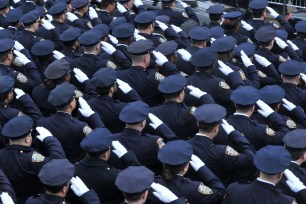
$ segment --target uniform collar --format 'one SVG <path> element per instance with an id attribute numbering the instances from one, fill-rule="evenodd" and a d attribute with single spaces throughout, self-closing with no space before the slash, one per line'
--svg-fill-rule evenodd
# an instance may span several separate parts
<path id="1" fill-rule="evenodd" d="M 65 199 L 61 197 L 56 195 L 52 195 L 47 193 L 45 193 L 41 196 L 43 197 L 47 200 L 49 201 L 53 201 L 53 203 L 65 203 Z"/>
<path id="2" fill-rule="evenodd" d="M 271 185 L 276 186 L 274 183 L 267 181 L 258 177 L 257 180 L 257 181 Z"/>
<path id="3" fill-rule="evenodd" d="M 18 150 L 27 151 L 31 151 L 34 149 L 30 146 L 16 145 L 9 145 L 9 144 L 5 147 L 9 150 Z"/>
<path id="4" fill-rule="evenodd" d="M 293 164 L 295 164 L 299 166 L 300 168 L 300 164 L 296 163 L 298 162 L 292 161 L 290 162 Z"/>
<path id="5" fill-rule="evenodd" d="M 244 116 L 249 118 L 249 116 L 245 114 L 241 113 L 239 113 L 235 112 L 234 115 L 239 115 Z"/>
<path id="6" fill-rule="evenodd" d="M 141 132 L 137 130 L 129 128 L 124 128 L 123 133 L 126 133 L 135 136 L 133 135 L 138 136 L 136 135 L 141 135 Z"/>
<path id="7" fill-rule="evenodd" d="M 87 166 L 97 166 L 112 167 L 107 163 L 108 162 L 103 160 L 90 157 L 89 157 L 82 159 L 79 163 L 84 165 Z"/>
<path id="8" fill-rule="evenodd" d="M 197 133 L 196 136 L 203 138 L 207 138 L 211 140 L 212 140 L 209 136 L 199 133 Z"/>

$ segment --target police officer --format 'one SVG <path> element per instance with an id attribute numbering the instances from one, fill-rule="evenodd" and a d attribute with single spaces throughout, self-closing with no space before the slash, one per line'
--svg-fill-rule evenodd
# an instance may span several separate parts
<path id="1" fill-rule="evenodd" d="M 210 14 L 209 15 L 210 23 L 206 26 L 209 28 L 216 27 L 220 27 L 220 25 L 221 23 L 224 10 L 224 6 L 219 4 L 214 4 L 216 5 L 211 5 L 207 10 L 206 8 L 206 13 Z"/>
<path id="2" fill-rule="evenodd" d="M 207 43 L 211 36 L 211 34 L 208 28 L 204 26 L 196 26 L 198 27 L 194 27 L 188 34 L 189 39 L 190 37 L 190 46 L 187 47 L 186 50 L 187 51 L 192 55 L 193 54 L 200 49 L 206 47 Z M 188 60 L 185 60 L 184 58 L 185 54 L 179 51 L 178 53 L 180 54 L 176 63 L 177 68 L 187 75 L 191 75 L 193 74 L 195 70 L 194 66 L 191 65 L 188 58 Z"/>
<path id="3" fill-rule="evenodd" d="M 10 144 L 0 151 L 0 159 L 1 157 L 0 168 L 4 171 L 14 188 L 17 199 L 17 203 L 24 203 L 29 196 L 42 192 L 42 186 L 37 177 L 38 174 L 43 165 L 53 159 L 62 159 L 66 157 L 60 143 L 49 131 L 42 127 L 37 127 L 36 129 L 39 135 L 36 138 L 43 143 L 46 153 L 48 157 L 43 156 L 32 148 L 32 138 L 31 134 L 33 126 L 33 121 L 28 115 L 22 115 L 13 118 L 3 126 L 2 133 L 4 136 L 9 138 L 9 142 Z"/>
<path id="4" fill-rule="evenodd" d="M 87 15 L 89 11 L 89 2 L 85 0 L 74 0 L 71 2 L 74 9 L 74 13 L 83 23 L 87 30 L 91 29 L 94 25 L 93 26 L 91 22 L 89 17 L 89 19 L 88 20 L 89 15 L 88 17 Z"/>
<path id="5" fill-rule="evenodd" d="M 123 5 L 128 11 L 130 14 L 132 19 L 138 14 L 139 14 L 147 10 L 146 6 L 144 6 L 141 0 L 133 0 L 135 1 L 127 0 L 119 0 L 119 3 Z M 112 15 L 118 17 L 122 16 L 122 15 L 117 8 Z M 137 10 L 134 9 L 137 8 Z"/>
<path id="6" fill-rule="evenodd" d="M 144 204 L 146 202 L 148 194 L 148 189 L 151 187 L 153 190 L 153 195 L 157 198 L 163 203 L 182 204 L 186 204 L 185 198 L 179 198 L 174 194 L 167 188 L 159 184 L 153 182 L 154 178 L 154 173 L 145 167 L 143 166 L 130 166 L 118 174 L 116 181 L 116 185 L 122 192 L 125 198 L 124 204 L 130 203 L 132 202 L 136 202 L 140 204 Z"/>
<path id="7" fill-rule="evenodd" d="M 174 10 L 175 5 L 175 1 L 173 0 L 163 0 L 161 1 L 162 5 L 162 9 L 154 11 L 158 14 L 156 15 L 166 15 L 170 17 L 170 24 L 173 24 L 177 26 L 181 26 L 186 20 L 191 19 L 197 23 L 198 24 L 199 24 L 199 20 L 197 16 L 194 11 L 189 5 L 182 1 L 178 1 L 182 6 L 184 9 L 184 11 L 183 12 L 177 11 Z"/>
<path id="8" fill-rule="evenodd" d="M 74 58 L 70 62 L 72 67 L 76 67 L 83 71 L 90 79 L 96 71 L 101 68 L 106 67 L 110 67 L 115 68 L 117 67 L 113 62 L 108 59 L 106 59 L 102 56 L 99 56 L 102 47 L 109 56 L 112 56 L 115 61 L 122 67 L 128 66 L 130 64 L 121 51 L 117 50 L 111 45 L 108 43 L 103 41 L 102 44 L 100 41 L 103 36 L 106 36 L 106 33 L 99 32 L 95 32 L 93 29 L 82 34 L 79 38 L 80 44 L 84 46 L 85 53 L 82 56 Z"/>
<path id="9" fill-rule="evenodd" d="M 289 130 L 286 125 L 283 119 L 275 111 L 262 101 L 260 100 L 260 96 L 259 91 L 254 88 L 250 86 L 241 86 L 232 92 L 231 99 L 235 103 L 236 112 L 227 119 L 228 123 L 234 126 L 234 128 L 244 134 L 249 141 L 257 150 L 267 145 L 267 144 L 274 145 L 282 145 L 282 139 Z M 267 124 L 271 124 L 271 128 L 267 125 L 260 124 L 250 118 L 255 110 L 255 103 L 259 107 L 258 111 L 262 116 L 266 118 L 268 122 Z M 216 138 L 216 144 L 218 140 L 222 140 L 226 139 L 225 132 L 220 131 L 218 136 Z M 228 142 L 222 143 L 220 144 L 229 144 Z"/>
<path id="10" fill-rule="evenodd" d="M 78 38 L 81 34 L 81 29 L 74 27 L 75 28 L 68 29 L 62 33 L 61 34 L 59 37 L 60 40 L 63 46 L 63 50 L 61 50 L 61 54 L 62 53 L 66 56 L 64 57 L 73 58 L 78 57 L 82 55 L 84 52 L 84 48 L 82 47 L 80 47 L 80 42 L 79 44 Z"/>
<path id="11" fill-rule="evenodd" d="M 131 102 L 122 109 L 119 116 L 120 120 L 126 123 L 125 129 L 121 133 L 113 134 L 114 138 L 120 142 L 128 150 L 133 150 L 135 153 L 140 163 L 145 166 L 158 172 L 160 164 L 157 160 L 157 153 L 159 149 L 163 147 L 164 143 L 163 137 L 166 140 L 173 140 L 177 139 L 174 133 L 170 130 L 168 126 L 155 116 L 153 114 L 149 114 L 150 109 L 148 105 L 140 101 L 135 102 Z M 156 131 L 159 136 L 155 135 L 151 135 L 141 132 L 144 130 L 146 123 L 146 118 L 149 117 L 151 121 L 150 126 Z"/>
<path id="12" fill-rule="evenodd" d="M 306 44 L 305 40 L 306 36 L 306 22 L 304 21 L 300 21 L 296 23 L 295 28 L 295 29 L 297 33 L 297 37 L 293 40 L 291 41 L 302 51 L 303 55 L 304 62 L 306 59 Z"/>
<path id="13" fill-rule="evenodd" d="M 88 157 L 85 158 L 76 164 L 76 170 L 75 175 L 80 177 L 89 188 L 92 188 L 96 191 L 101 202 L 110 204 L 113 203 L 120 203 L 123 201 L 123 197 L 121 193 L 115 185 L 115 180 L 120 170 L 113 167 L 107 163 L 111 153 L 111 144 L 113 148 L 112 152 L 116 154 L 125 164 L 126 166 L 135 165 L 140 165 L 136 157 L 132 151 L 127 152 L 127 150 L 117 141 L 113 141 L 114 139 L 112 135 L 107 128 L 97 128 L 87 135 L 80 144 L 83 150 L 84 150 L 88 153 Z"/>
<path id="14" fill-rule="evenodd" d="M 281 192 L 276 186 L 282 178 L 284 170 L 290 166 L 291 156 L 285 148 L 280 146 L 273 146 L 269 145 L 264 147 L 257 152 L 254 158 L 254 164 L 260 172 L 259 178 L 251 183 L 234 183 L 229 186 L 226 190 L 226 194 L 224 199 L 222 203 L 225 204 L 244 203 L 253 204 L 258 203 L 259 199 L 263 203 L 290 203 L 294 203 L 294 198 L 286 195 Z"/>
<path id="15" fill-rule="evenodd" d="M 188 142 L 193 146 L 194 154 L 198 156 L 208 167 L 215 175 L 223 181 L 224 185 L 226 185 L 239 180 L 252 180 L 255 175 L 254 167 L 252 162 L 256 151 L 246 138 L 242 134 L 236 130 L 223 119 L 226 115 L 226 109 L 219 105 L 215 104 L 206 104 L 197 108 L 194 113 L 200 131 Z M 221 124 L 222 127 L 228 136 L 232 146 L 228 145 L 215 145 L 213 140 L 217 135 Z M 190 172 L 193 178 L 199 178 L 194 175 L 194 172 Z"/>
<path id="16" fill-rule="evenodd" d="M 68 160 L 64 159 L 54 159 L 42 167 L 38 175 L 39 179 L 44 186 L 47 191 L 42 195 L 34 196 L 28 199 L 25 203 L 28 204 L 37 204 L 48 203 L 59 204 L 66 203 L 65 200 L 66 195 L 69 189 L 69 184 L 73 192 L 79 196 L 83 203 L 88 203 L 101 204 L 96 194 L 93 190 L 89 190 L 85 184 L 83 183 L 81 179 L 77 177 L 73 177 L 75 171 L 75 167 Z"/>
<path id="17" fill-rule="evenodd" d="M 272 26 L 276 28 L 284 29 L 288 34 L 289 36 L 293 36 L 294 32 L 294 30 L 290 25 L 284 18 L 284 17 L 276 12 L 273 8 L 269 7 L 268 6 L 268 1 L 264 0 L 262 1 L 254 0 L 249 3 L 249 7 L 251 10 L 254 18 L 247 22 L 257 31 L 260 28 L 264 26 Z M 273 24 L 265 21 L 267 17 L 267 11 L 268 11 L 270 16 L 274 18 L 281 25 L 279 26 L 273 22 Z"/>
<path id="18" fill-rule="evenodd" d="M 28 93 L 36 86 L 40 84 L 41 83 L 41 79 L 38 71 L 33 62 L 30 61 L 25 55 L 18 51 L 19 50 L 24 48 L 22 46 L 17 49 L 18 48 L 14 45 L 17 44 L 11 39 L 5 38 L 7 39 L 1 39 L 0 42 L 0 71 L 1 75 L 8 75 L 15 79 L 15 84 L 14 86 L 23 90 Z M 13 64 L 13 62 L 19 66 L 23 66 L 22 67 L 26 74 L 24 74 L 18 71 L 16 71 L 12 68 Z M 13 49 L 15 48 L 16 50 Z"/>
<path id="19" fill-rule="evenodd" d="M 196 203 L 217 203 L 221 201 L 224 195 L 225 191 L 223 184 L 197 156 L 193 154 L 193 149 L 191 145 L 185 141 L 180 140 L 176 141 L 171 141 L 167 143 L 164 147 L 159 150 L 158 154 L 158 158 L 163 164 L 163 171 L 162 176 L 155 179 L 155 182 L 165 186 L 171 191 L 179 197 L 183 197 L 186 198 L 186 202 L 193 204 Z M 192 167 L 197 173 L 200 179 L 196 181 L 193 181 L 189 179 L 184 177 L 189 167 L 189 162 Z"/>
<path id="20" fill-rule="evenodd" d="M 39 118 L 40 120 L 41 114 L 41 113 L 39 109 L 32 99 L 29 95 L 24 93 L 21 89 L 15 88 L 14 89 L 15 80 L 11 77 L 7 75 L 2 75 L 4 76 L 0 76 L 0 94 L 1 98 L 0 115 L 0 125 L 2 126 L 11 119 L 16 116 L 21 115 L 24 113 L 29 115 L 34 121 L 35 125 Z M 11 107 L 10 106 L 10 105 L 14 99 L 14 95 L 15 93 L 15 97 L 18 101 L 21 106 L 21 110 Z"/>
<path id="21" fill-rule="evenodd" d="M 182 76 L 178 74 L 176 75 L 172 75 L 167 77 L 159 84 L 158 89 L 160 92 L 164 94 L 165 102 L 164 104 L 156 107 L 151 108 L 151 112 L 159 118 L 173 130 L 177 137 L 181 139 L 185 139 L 193 137 L 198 130 L 195 118 L 193 116 L 193 112 L 196 107 L 190 107 L 186 106 L 183 102 L 185 97 L 185 92 L 184 90 L 187 84 L 187 79 Z M 193 95 L 204 103 L 214 103 L 214 102 L 210 95 L 196 88 L 191 86 L 186 88 L 190 89 Z"/>
<path id="22" fill-rule="evenodd" d="M 302 71 L 301 63 L 300 63 L 296 61 L 292 60 L 287 62 L 283 62 L 279 67 L 279 72 L 281 73 L 281 77 L 284 83 L 280 86 L 285 90 L 285 98 L 290 100 L 294 105 L 301 106 L 305 111 L 306 109 L 306 104 L 305 106 L 306 96 L 306 92 L 298 86 L 300 78 L 300 74 Z"/>
<path id="23" fill-rule="evenodd" d="M 121 111 L 127 104 L 127 103 L 116 100 L 113 97 L 117 94 L 118 89 L 122 91 L 125 97 L 125 101 L 134 101 L 141 100 L 140 96 L 136 92 L 135 90 L 131 88 L 128 84 L 118 79 L 117 80 L 118 72 L 109 67 L 108 68 L 104 68 L 97 71 L 93 76 L 91 82 L 95 87 L 98 94 L 97 97 L 89 100 L 88 103 L 96 113 L 98 113 L 101 119 L 107 128 L 113 133 L 121 132 L 125 128 L 125 123 L 119 120 L 119 115 Z"/>
<path id="24" fill-rule="evenodd" d="M 216 65 L 215 64 L 217 60 L 217 56 L 212 48 L 203 48 L 193 54 L 190 60 L 191 64 L 196 68 L 196 72 L 188 78 L 188 84 L 198 88 L 203 91 L 209 93 L 213 98 L 215 102 L 221 105 L 227 106 L 231 105 L 230 97 L 232 90 L 230 87 L 236 87 L 243 83 L 241 79 L 240 75 L 235 72 L 231 71 L 228 72 L 227 81 L 231 82 L 230 86 L 221 78 L 214 76 L 213 73 Z M 194 97 L 189 94 L 186 97 L 186 104 L 197 107 L 201 105 L 198 100 L 195 100 Z M 226 65 L 225 66 L 224 66 L 226 70 L 230 70 Z"/>
<path id="25" fill-rule="evenodd" d="M 0 6 L 0 26 L 4 28 L 7 28 L 8 26 L 8 22 L 6 20 L 6 16 L 5 18 L 6 14 L 10 11 L 10 1 L 8 0 L 3 0 L 5 1 L 1 1 Z"/>
<path id="26" fill-rule="evenodd" d="M 132 62 L 133 66 L 128 69 L 124 70 L 120 70 L 118 73 L 118 78 L 127 83 L 140 95 L 144 102 L 152 106 L 161 104 L 163 100 L 161 95 L 157 89 L 159 82 L 165 77 L 155 70 L 151 69 L 148 70 L 151 58 L 150 55 L 150 51 L 153 47 L 153 43 L 149 40 L 140 40 L 135 42 L 134 42 L 128 46 L 127 51 L 131 54 Z M 168 61 L 168 60 L 165 56 L 158 52 L 153 52 L 156 58 L 156 63 L 161 66 L 164 73 L 171 74 L 175 74 L 178 72 L 173 63 Z"/>
<path id="27" fill-rule="evenodd" d="M 79 98 L 79 103 L 80 107 L 79 110 L 84 120 L 88 122 L 88 124 L 77 119 L 71 116 L 72 111 L 76 108 L 75 90 L 75 86 L 74 86 L 68 82 L 63 82 L 55 87 L 49 94 L 48 100 L 52 105 L 56 107 L 57 111 L 54 115 L 45 118 L 41 118 L 38 123 L 39 125 L 47 128 L 58 138 L 62 145 L 65 151 L 68 160 L 74 163 L 80 160 L 84 157 L 84 153 L 80 147 L 80 143 L 84 137 L 92 131 L 92 129 L 99 127 L 104 127 L 104 125 L 97 114 L 94 112 L 83 98 Z"/>
<path id="28" fill-rule="evenodd" d="M 23 15 L 23 13 L 21 9 L 19 8 L 15 8 L 17 9 L 10 10 L 10 11 L 6 16 L 5 20 L 7 21 L 9 25 L 7 29 L 14 35 L 19 31 L 22 29 L 23 29 L 21 24 L 20 19 Z"/>

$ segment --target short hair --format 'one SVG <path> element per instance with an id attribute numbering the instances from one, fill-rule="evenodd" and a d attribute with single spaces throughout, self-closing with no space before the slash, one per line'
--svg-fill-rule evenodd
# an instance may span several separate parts
<path id="1" fill-rule="evenodd" d="M 271 41 L 265 42 L 258 41 L 258 44 L 261 46 L 265 47 L 269 46 L 272 40 Z"/>
<path id="2" fill-rule="evenodd" d="M 61 185 L 55 186 L 44 185 L 44 186 L 46 189 L 48 191 L 54 194 L 58 193 L 59 192 L 63 189 L 64 186 L 68 184 L 68 182 L 65 183 Z"/>
<path id="3" fill-rule="evenodd" d="M 197 40 L 191 39 L 191 44 L 200 46 L 202 44 L 207 40 Z"/>
<path id="4" fill-rule="evenodd" d="M 199 124 L 199 129 L 200 129 L 206 132 L 211 132 L 216 126 L 220 124 L 220 122 L 208 123 L 198 122 Z"/>
<path id="5" fill-rule="evenodd" d="M 251 107 L 255 105 L 256 104 L 252 105 L 242 105 L 238 104 L 240 105 L 236 104 L 234 105 L 236 105 L 236 109 L 240 111 L 244 112 L 248 111 Z"/>
<path id="6" fill-rule="evenodd" d="M 145 191 L 138 193 L 127 193 L 123 192 L 123 194 L 125 198 L 128 202 L 135 202 L 139 200 L 140 200 L 141 197 L 146 190 Z"/>
<path id="7" fill-rule="evenodd" d="M 287 146 L 285 146 L 286 150 L 291 154 L 292 160 L 292 161 L 296 161 L 297 160 L 306 152 L 306 148 L 301 149 L 291 148 Z"/>
<path id="8" fill-rule="evenodd" d="M 102 1 L 101 3 L 101 7 L 102 9 L 107 8 L 108 5 L 112 5 L 117 3 L 116 2 Z"/>
<path id="9" fill-rule="evenodd" d="M 10 50 L 4 52 L 0 52 L 0 62 L 4 62 L 7 58 L 8 54 L 12 51 Z"/>
<path id="10" fill-rule="evenodd" d="M 96 158 L 98 158 L 103 154 L 107 152 L 109 149 L 107 149 L 107 150 L 95 152 L 87 152 L 90 157 L 98 159 Z"/>
<path id="11" fill-rule="evenodd" d="M 265 8 L 263 9 L 255 9 L 257 10 L 253 9 L 255 10 L 251 9 L 254 19 L 255 18 L 260 18 L 263 14 L 266 9 Z"/>
<path id="12" fill-rule="evenodd" d="M 72 97 L 70 101 L 67 103 L 57 107 L 56 108 L 57 111 L 65 111 L 68 107 L 69 104 L 73 101 L 74 97 Z"/>
<path id="13" fill-rule="evenodd" d="M 217 21 L 221 20 L 222 14 L 209 14 L 209 17 L 211 21 Z"/>
<path id="14" fill-rule="evenodd" d="M 173 175 L 175 175 L 181 173 L 185 167 L 188 163 L 189 162 L 179 165 L 173 166 L 172 166 L 165 164 L 163 164 L 163 170 L 161 175 L 164 180 L 171 180 L 173 179 Z"/>

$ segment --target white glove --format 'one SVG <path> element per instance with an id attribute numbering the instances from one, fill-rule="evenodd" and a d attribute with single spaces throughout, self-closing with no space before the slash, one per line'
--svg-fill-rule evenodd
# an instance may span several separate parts
<path id="1" fill-rule="evenodd" d="M 261 100 L 258 100 L 256 103 L 258 106 L 259 107 L 258 112 L 259 113 L 264 117 L 267 118 L 270 114 L 274 112 L 274 111 L 271 107 Z"/>
<path id="2" fill-rule="evenodd" d="M 136 27 L 133 34 L 134 36 L 139 34 L 139 31 Z"/>
<path id="3" fill-rule="evenodd" d="M 167 188 L 164 186 L 160 184 L 152 182 L 151 187 L 153 189 L 153 193 L 155 197 L 156 197 L 161 201 L 164 203 L 169 203 L 173 202 L 173 201 L 178 199 L 178 197 Z"/>
<path id="4" fill-rule="evenodd" d="M 277 45 L 282 49 L 283 49 L 288 46 L 286 42 L 281 39 L 277 37 L 274 38 Z"/>
<path id="5" fill-rule="evenodd" d="M 200 98 L 204 95 L 208 93 L 202 91 L 198 88 L 191 85 L 188 85 L 187 87 L 190 91 L 190 95 L 191 95 L 199 99 Z"/>
<path id="6" fill-rule="evenodd" d="M 98 15 L 94 8 L 90 7 L 89 8 L 89 16 L 91 20 L 95 18 L 98 18 Z"/>
<path id="7" fill-rule="evenodd" d="M 111 42 L 115 45 L 119 44 L 118 43 L 118 42 L 117 38 L 109 34 L 108 36 Z"/>
<path id="8" fill-rule="evenodd" d="M 183 30 L 179 27 L 172 24 L 170 26 L 174 29 L 176 33 L 178 33 L 182 31 Z"/>
<path id="9" fill-rule="evenodd" d="M 155 61 L 158 65 L 162 66 L 165 62 L 169 61 L 168 60 L 163 54 L 159 52 L 153 51 L 154 57 L 155 55 L 156 61 Z"/>
<path id="10" fill-rule="evenodd" d="M 82 83 L 90 78 L 88 78 L 88 77 L 84 72 L 77 68 L 74 68 L 73 71 L 75 74 L 76 79 L 81 83 Z"/>
<path id="11" fill-rule="evenodd" d="M 20 51 L 25 48 L 24 47 L 24 46 L 17 41 L 15 39 L 15 45 L 14 46 L 15 50 Z"/>
<path id="12" fill-rule="evenodd" d="M 185 8 L 189 6 L 184 2 L 180 0 L 177 0 L 177 2 L 178 2 L 183 6 L 181 7 Z"/>
<path id="13" fill-rule="evenodd" d="M 79 102 L 80 106 L 79 110 L 81 114 L 85 117 L 89 117 L 93 114 L 95 113 L 88 104 L 81 96 L 79 99 Z"/>
<path id="14" fill-rule="evenodd" d="M 225 119 L 222 119 L 222 124 L 221 125 L 223 129 L 224 129 L 228 136 L 232 131 L 234 131 L 235 130 L 233 126 L 228 123 Z"/>
<path id="15" fill-rule="evenodd" d="M 129 84 L 119 79 L 116 79 L 116 81 L 120 90 L 125 94 L 126 94 L 132 90 L 132 89 Z"/>
<path id="16" fill-rule="evenodd" d="M 22 89 L 16 88 L 14 88 L 14 91 L 16 95 L 16 99 L 18 100 L 19 98 L 25 94 L 25 93 Z"/>
<path id="17" fill-rule="evenodd" d="M 288 169 L 287 168 L 284 172 L 284 173 L 287 178 L 287 179 L 286 183 L 291 190 L 296 193 L 306 188 L 304 184 L 300 181 L 300 179 L 296 176 Z"/>
<path id="18" fill-rule="evenodd" d="M 71 185 L 70 187 L 73 191 L 79 198 L 81 196 L 90 190 L 88 188 L 81 179 L 77 176 L 78 177 L 72 177 L 70 183 L 71 181 Z"/>
<path id="19" fill-rule="evenodd" d="M 36 131 L 40 134 L 36 136 L 38 140 L 40 140 L 42 143 L 44 139 L 48 137 L 52 137 L 52 135 L 50 131 L 43 127 L 36 127 Z"/>
<path id="20" fill-rule="evenodd" d="M 228 75 L 234 71 L 228 66 L 221 61 L 219 60 L 218 59 L 219 69 L 223 74 L 227 76 Z"/>
<path id="21" fill-rule="evenodd" d="M 60 52 L 56 50 L 54 50 L 53 52 L 52 50 L 53 56 L 54 58 L 58 60 L 63 58 L 66 56 Z"/>
<path id="22" fill-rule="evenodd" d="M 269 67 L 267 66 L 271 65 L 271 62 L 266 59 L 266 58 L 256 54 L 254 54 L 255 60 L 261 65 L 265 67 Z"/>
<path id="23" fill-rule="evenodd" d="M 102 0 L 95 0 L 99 3 L 101 3 Z"/>
<path id="24" fill-rule="evenodd" d="M 302 73 L 300 73 L 300 75 L 303 81 L 306 83 L 306 75 Z"/>
<path id="25" fill-rule="evenodd" d="M 158 117 L 151 113 L 149 113 L 148 116 L 151 122 L 149 125 L 154 129 L 156 130 L 162 123 L 163 125 L 163 123 Z"/>
<path id="26" fill-rule="evenodd" d="M 266 7 L 266 8 L 269 12 L 272 17 L 277 18 L 279 14 L 272 8 L 270 7 Z"/>
<path id="27" fill-rule="evenodd" d="M 23 65 L 25 65 L 31 62 L 25 55 L 20 52 L 16 50 L 14 50 L 14 54 L 15 54 L 18 61 Z"/>
<path id="28" fill-rule="evenodd" d="M 1 27 L 0 26 L 0 30 L 3 30 L 5 28 Z"/>
<path id="29" fill-rule="evenodd" d="M 142 40 L 146 40 L 146 38 L 140 35 L 136 34 L 134 34 L 134 37 L 136 41 Z"/>
<path id="30" fill-rule="evenodd" d="M 249 58 L 242 49 L 240 53 L 241 55 L 241 59 L 243 63 L 246 68 L 252 65 L 253 65 L 253 64 Z"/>
<path id="31" fill-rule="evenodd" d="M 79 18 L 74 14 L 70 12 L 65 13 L 67 14 L 67 19 L 71 22 L 73 22 Z"/>
<path id="32" fill-rule="evenodd" d="M 134 0 L 134 4 L 137 8 L 141 5 L 143 5 L 142 1 L 140 0 Z"/>
<path id="33" fill-rule="evenodd" d="M 111 151 L 114 153 L 120 158 L 127 153 L 127 149 L 118 141 L 112 141 L 112 145 L 114 149 L 114 150 Z"/>
<path id="34" fill-rule="evenodd" d="M 7 192 L 2 192 L 0 196 L 1 198 L 2 204 L 14 204 L 14 203 L 11 197 L 10 196 Z"/>
<path id="35" fill-rule="evenodd" d="M 242 20 L 241 21 L 242 27 L 246 29 L 247 31 L 251 31 L 253 28 L 251 25 L 246 22 Z"/>
<path id="36" fill-rule="evenodd" d="M 204 162 L 197 156 L 193 154 L 192 153 L 191 160 L 189 161 L 194 170 L 197 171 L 203 166 L 205 166 Z"/>
<path id="37" fill-rule="evenodd" d="M 122 14 L 128 10 L 121 4 L 117 2 L 116 6 L 117 6 L 118 11 Z"/>
<path id="38" fill-rule="evenodd" d="M 180 49 L 177 50 L 177 51 L 181 56 L 184 61 L 188 62 L 190 59 L 192 55 L 186 50 L 182 48 Z"/>
<path id="39" fill-rule="evenodd" d="M 15 4 L 19 3 L 21 1 L 19 0 L 13 0 Z"/>
<path id="40" fill-rule="evenodd" d="M 169 27 L 164 23 L 160 22 L 160 21 L 157 20 L 155 21 L 162 30 L 164 31 Z"/>
<path id="41" fill-rule="evenodd" d="M 282 99 L 283 105 L 288 111 L 291 111 L 297 106 L 295 105 L 291 102 L 284 98 Z"/>
<path id="42" fill-rule="evenodd" d="M 104 51 L 109 54 L 111 55 L 117 50 L 112 45 L 106 42 L 102 41 L 101 44 Z"/>
<path id="43" fill-rule="evenodd" d="M 53 17 L 49 14 L 46 14 L 47 20 L 47 21 L 51 23 L 53 21 Z"/>
<path id="44" fill-rule="evenodd" d="M 299 49 L 291 40 L 287 40 L 287 42 L 293 49 L 295 51 L 299 50 Z"/>
<path id="45" fill-rule="evenodd" d="M 55 26 L 53 25 L 48 21 L 44 19 L 42 19 L 42 26 L 47 30 L 51 30 L 55 28 Z"/>
<path id="46" fill-rule="evenodd" d="M 213 43 L 216 39 L 212 37 L 210 39 L 210 43 L 213 44 Z"/>

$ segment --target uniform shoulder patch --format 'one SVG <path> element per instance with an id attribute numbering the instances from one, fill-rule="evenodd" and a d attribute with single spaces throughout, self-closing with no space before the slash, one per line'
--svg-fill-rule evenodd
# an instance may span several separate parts
<path id="1" fill-rule="evenodd" d="M 158 148 L 161 149 L 165 144 L 162 138 L 160 138 L 155 142 L 157 142 Z"/>
<path id="2" fill-rule="evenodd" d="M 32 162 L 41 162 L 45 160 L 45 157 L 39 153 L 37 152 L 33 152 L 32 157 Z"/>
<path id="3" fill-rule="evenodd" d="M 219 86 L 224 89 L 230 89 L 229 85 L 223 80 L 219 82 Z"/>
<path id="4" fill-rule="evenodd" d="M 155 74 L 155 80 L 159 81 L 160 83 L 165 77 L 163 75 L 157 72 Z"/>
<path id="5" fill-rule="evenodd" d="M 266 129 L 266 134 L 270 136 L 275 136 L 275 131 L 267 126 Z"/>
<path id="6" fill-rule="evenodd" d="M 28 81 L 27 77 L 23 74 L 22 73 L 18 73 L 17 77 L 16 78 L 19 82 L 23 83 L 27 83 Z"/>
<path id="7" fill-rule="evenodd" d="M 84 135 L 85 133 L 86 135 L 90 133 L 91 131 L 92 133 L 92 129 L 87 125 L 86 124 L 83 128 Z"/>
<path id="8" fill-rule="evenodd" d="M 201 194 L 208 195 L 213 194 L 213 192 L 210 188 L 206 186 L 201 182 L 198 188 L 198 192 L 203 193 Z"/>
<path id="9" fill-rule="evenodd" d="M 193 115 L 196 109 L 195 105 L 194 107 L 193 105 L 190 110 L 190 114 L 192 114 Z"/>
<path id="10" fill-rule="evenodd" d="M 289 128 L 294 129 L 297 127 L 296 123 L 290 118 L 289 117 L 286 121 L 286 124 Z"/>
<path id="11" fill-rule="evenodd" d="M 227 146 L 225 151 L 226 155 L 233 156 L 239 156 L 239 154 L 236 150 L 229 146 Z"/>
<path id="12" fill-rule="evenodd" d="M 246 77 L 244 72 L 242 72 L 244 71 L 240 69 L 239 72 L 242 79 L 242 80 L 246 80 Z"/>
<path id="13" fill-rule="evenodd" d="M 107 67 L 111 67 L 112 69 L 116 69 L 117 67 L 112 61 L 108 60 L 106 64 Z"/>
<path id="14" fill-rule="evenodd" d="M 264 78 L 268 76 L 259 70 L 257 70 L 257 72 L 259 76 L 260 77 Z"/>

